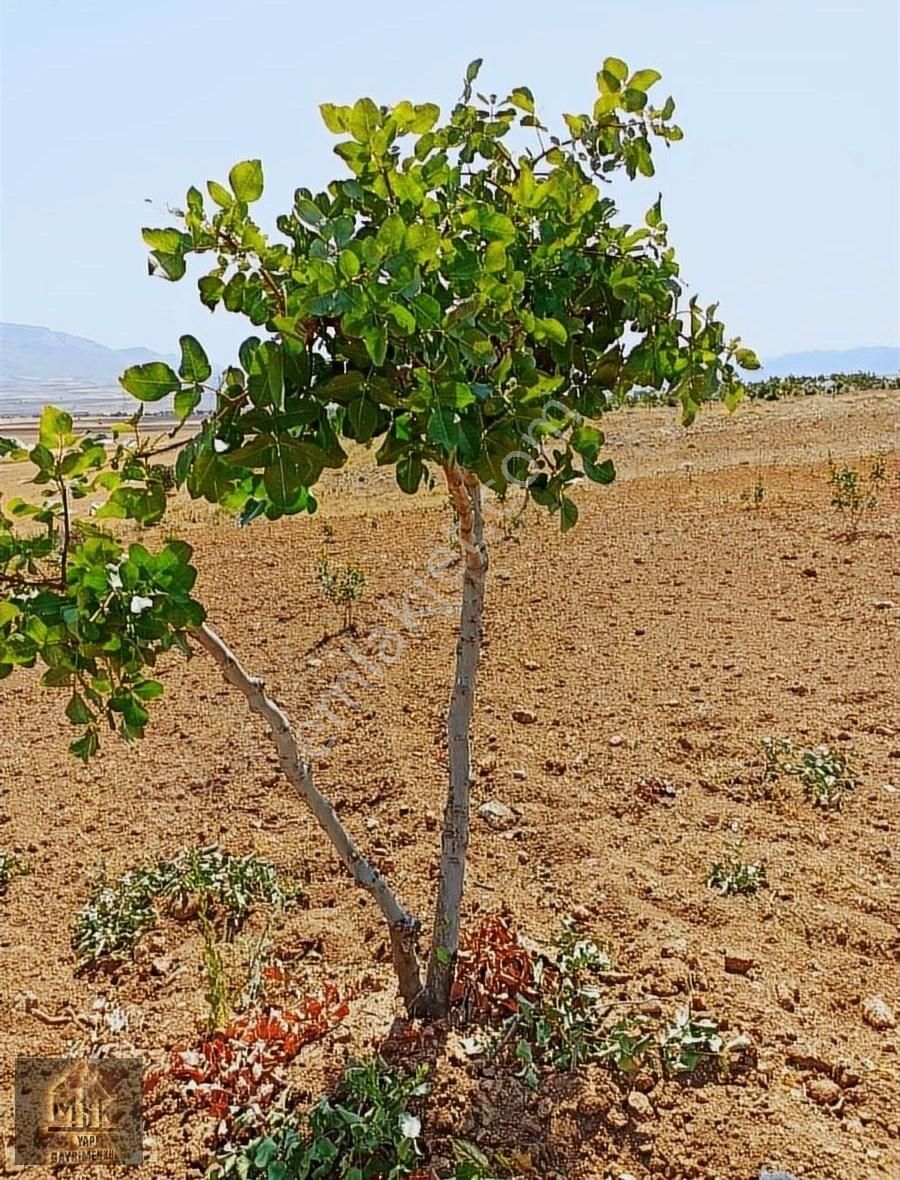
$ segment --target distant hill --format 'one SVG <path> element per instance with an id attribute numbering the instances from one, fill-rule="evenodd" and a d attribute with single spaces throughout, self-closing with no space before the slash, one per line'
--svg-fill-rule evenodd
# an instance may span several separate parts
<path id="1" fill-rule="evenodd" d="M 131 365 L 161 360 L 177 366 L 178 358 L 161 355 L 144 348 L 112 349 L 90 340 L 40 327 L 3 323 L 0 327 L 0 416 L 14 417 L 34 415 L 48 401 L 75 412 L 95 414 L 122 411 L 133 412 L 134 402 L 118 385 L 118 376 Z"/>
<path id="2" fill-rule="evenodd" d="M 763 360 L 762 369 L 752 377 L 817 376 L 829 376 L 836 373 L 850 374 L 864 372 L 884 376 L 897 376 L 900 371 L 900 348 L 888 347 L 867 347 L 841 351 L 815 351 L 791 353 Z"/>

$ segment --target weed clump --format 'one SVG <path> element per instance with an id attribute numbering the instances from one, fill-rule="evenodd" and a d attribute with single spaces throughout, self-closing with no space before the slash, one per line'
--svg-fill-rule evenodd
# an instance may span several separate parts
<path id="1" fill-rule="evenodd" d="M 103 958 L 128 958 L 141 938 L 156 922 L 156 902 L 163 901 L 174 913 L 198 914 L 203 922 L 223 921 L 226 938 L 232 938 L 246 920 L 255 904 L 261 902 L 282 908 L 301 893 L 295 882 L 281 878 L 273 865 L 252 855 L 235 857 L 214 846 L 198 849 L 185 849 L 170 861 L 159 861 L 155 867 L 129 870 L 111 884 L 102 873 L 94 882 L 88 902 L 77 914 L 72 943 L 81 967 Z"/>

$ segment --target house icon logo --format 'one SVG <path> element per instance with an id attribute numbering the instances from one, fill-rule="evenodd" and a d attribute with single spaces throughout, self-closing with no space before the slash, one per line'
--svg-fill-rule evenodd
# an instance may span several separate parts
<path id="1" fill-rule="evenodd" d="M 52 1120 L 47 1127 L 47 1133 L 70 1133 L 76 1131 L 92 1131 L 97 1135 L 116 1130 L 118 1113 L 115 1096 L 104 1084 L 97 1065 L 85 1059 L 79 1061 L 63 1079 L 50 1090 Z"/>
<path id="2" fill-rule="evenodd" d="M 92 1164 L 136 1165 L 142 1163 L 142 1097 L 143 1063 L 140 1059 L 120 1058 L 18 1058 L 16 1062 L 16 1164 Z"/>

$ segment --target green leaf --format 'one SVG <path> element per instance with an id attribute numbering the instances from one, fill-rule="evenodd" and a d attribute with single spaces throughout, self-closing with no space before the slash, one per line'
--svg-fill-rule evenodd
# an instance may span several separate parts
<path id="1" fill-rule="evenodd" d="M 392 303 L 387 305 L 384 309 L 387 315 L 391 318 L 398 329 L 405 335 L 412 335 L 416 329 L 416 321 L 414 315 L 405 307 L 397 303 Z"/>
<path id="2" fill-rule="evenodd" d="M 437 120 L 440 114 L 440 108 L 434 103 L 425 103 L 415 106 L 415 118 L 408 126 L 408 130 L 415 134 L 423 134 L 429 131 Z"/>
<path id="3" fill-rule="evenodd" d="M 447 454 L 452 454 L 459 444 L 461 437 L 460 428 L 455 419 L 455 411 L 448 407 L 439 407 L 432 412 L 429 418 L 427 428 L 427 438 L 442 447 Z"/>
<path id="4" fill-rule="evenodd" d="M 374 366 L 381 367 L 385 362 L 387 347 L 387 334 L 382 324 L 373 324 L 366 327 L 362 335 L 369 358 Z"/>
<path id="5" fill-rule="evenodd" d="M 631 113 L 636 113 L 643 110 L 647 103 L 647 95 L 642 91 L 630 87 L 625 89 L 621 99 L 621 104 L 625 110 Z"/>
<path id="6" fill-rule="evenodd" d="M 466 80 L 470 84 L 476 80 L 484 60 L 482 58 L 478 58 L 471 61 L 467 67 L 465 76 Z"/>
<path id="7" fill-rule="evenodd" d="M 218 275 L 205 275 L 198 280 L 198 285 L 201 302 L 212 311 L 221 300 L 226 285 Z"/>
<path id="8" fill-rule="evenodd" d="M 181 390 L 174 395 L 174 413 L 180 424 L 199 406 L 202 397 L 202 391 L 192 386 Z"/>
<path id="9" fill-rule="evenodd" d="M 65 712 L 67 717 L 72 724 L 77 725 L 87 725 L 94 719 L 94 715 L 88 707 L 80 694 L 74 693 L 67 704 Z"/>
<path id="10" fill-rule="evenodd" d="M 747 370 L 756 370 L 760 368 L 761 364 L 756 354 L 753 350 L 746 348 L 739 348 L 735 354 L 735 360 L 740 367 Z"/>
<path id="11" fill-rule="evenodd" d="M 380 126 L 380 113 L 376 105 L 371 98 L 365 97 L 358 100 L 353 106 L 349 119 L 349 130 L 355 140 L 366 146 Z"/>
<path id="12" fill-rule="evenodd" d="M 578 517 L 578 510 L 576 505 L 570 498 L 563 496 L 561 500 L 560 514 L 561 526 L 561 531 L 565 533 L 577 523 Z"/>
<path id="13" fill-rule="evenodd" d="M 69 445 L 74 439 L 72 432 L 73 423 L 71 415 L 51 405 L 47 405 L 42 410 L 39 426 L 39 445 L 50 451 L 54 451 L 61 447 Z"/>
<path id="14" fill-rule="evenodd" d="M 604 442 L 604 435 L 600 430 L 588 424 L 581 424 L 573 430 L 571 437 L 571 443 L 576 452 L 593 463 L 596 459 L 598 453 Z"/>
<path id="15" fill-rule="evenodd" d="M 624 83 L 628 77 L 628 68 L 625 62 L 618 58 L 614 57 L 607 57 L 603 63 L 602 70 L 607 73 L 611 74 L 618 82 Z"/>
<path id="16" fill-rule="evenodd" d="M 308 224 L 314 227 L 318 226 L 325 220 L 324 215 L 317 205 L 310 198 L 300 198 L 296 203 L 295 207 L 299 217 Z"/>
<path id="17" fill-rule="evenodd" d="M 557 344 L 564 345 L 568 338 L 568 334 L 564 325 L 554 318 L 544 318 L 537 320 L 537 330 L 534 334 L 539 338 L 548 338 Z"/>
<path id="18" fill-rule="evenodd" d="M 162 270 L 166 278 L 171 281 L 177 281 L 183 277 L 186 272 L 186 262 L 182 251 L 172 254 L 168 254 L 161 251 L 152 251 L 151 256 L 152 261 L 149 268 L 151 274 L 156 274 L 158 270 Z"/>
<path id="19" fill-rule="evenodd" d="M 220 184 L 212 179 L 207 182 L 207 187 L 209 194 L 215 203 L 221 207 L 226 209 L 231 207 L 235 201 L 231 193 Z"/>
<path id="20" fill-rule="evenodd" d="M 347 420 L 353 438 L 360 443 L 366 443 L 372 438 L 379 425 L 380 416 L 378 407 L 371 399 L 363 395 L 350 402 L 347 407 Z"/>
<path id="21" fill-rule="evenodd" d="M 324 122 L 329 131 L 336 134 L 345 133 L 348 129 L 348 121 L 349 109 L 332 103 L 322 103 L 319 108 Z"/>
<path id="22" fill-rule="evenodd" d="M 164 228 L 158 229 L 142 228 L 142 236 L 145 244 L 154 251 L 159 251 L 165 254 L 176 254 L 182 251 L 184 247 L 182 232 L 174 228 Z"/>
<path id="23" fill-rule="evenodd" d="M 582 456 L 583 467 L 586 475 L 595 482 L 606 485 L 612 483 L 615 478 L 615 468 L 612 460 L 608 459 L 599 464 L 595 464 L 586 457 Z"/>
<path id="24" fill-rule="evenodd" d="M 485 252 L 485 270 L 491 273 L 501 271 L 505 268 L 506 262 L 506 246 L 502 241 L 494 240 L 488 243 Z"/>
<path id="25" fill-rule="evenodd" d="M 397 458 L 395 473 L 397 484 L 404 493 L 413 494 L 417 491 L 424 474 L 424 468 L 420 458 L 415 454 L 408 452 Z"/>
<path id="26" fill-rule="evenodd" d="M 534 96 L 528 87 L 518 87 L 511 92 L 508 100 L 509 102 L 530 114 L 534 114 L 535 106 Z"/>
<path id="27" fill-rule="evenodd" d="M 636 72 L 628 81 L 628 87 L 634 89 L 646 92 L 651 87 L 662 78 L 662 74 L 653 69 L 643 69 Z"/>
<path id="28" fill-rule="evenodd" d="M 346 278 L 351 279 L 357 276 L 360 272 L 361 266 L 360 261 L 356 253 L 351 249 L 345 249 L 341 251 L 338 262 L 339 269 Z"/>
<path id="29" fill-rule="evenodd" d="M 86 731 L 82 737 L 72 742 L 68 748 L 70 753 L 87 763 L 92 756 L 96 753 L 99 747 L 99 742 L 97 733 L 95 729 L 91 728 Z"/>
<path id="30" fill-rule="evenodd" d="M 251 203 L 259 199 L 263 192 L 263 173 L 261 161 L 256 159 L 239 162 L 231 170 L 229 174 L 229 181 L 236 197 L 240 201 Z"/>
<path id="31" fill-rule="evenodd" d="M 406 228 L 403 218 L 398 213 L 393 213 L 386 218 L 379 227 L 376 237 L 377 243 L 383 250 L 386 256 L 393 256 L 402 250 L 405 238 Z"/>
<path id="32" fill-rule="evenodd" d="M 180 337 L 181 359 L 179 374 L 184 381 L 203 384 L 211 376 L 212 370 L 207 355 L 202 346 L 192 335 L 184 335 Z"/>
<path id="33" fill-rule="evenodd" d="M 119 382 L 126 391 L 140 401 L 151 402 L 159 400 L 181 388 L 181 383 L 175 372 L 164 362 L 156 361 L 130 367 L 119 377 Z"/>
<path id="34" fill-rule="evenodd" d="M 265 469 L 263 476 L 264 487 L 273 504 L 279 508 L 291 507 L 296 500 L 301 484 L 298 471 L 290 455 L 285 448 L 279 448 L 275 461 Z"/>
<path id="35" fill-rule="evenodd" d="M 20 616 L 21 612 L 20 608 L 8 601 L 0 601 L 0 627 L 4 626 L 14 619 Z"/>

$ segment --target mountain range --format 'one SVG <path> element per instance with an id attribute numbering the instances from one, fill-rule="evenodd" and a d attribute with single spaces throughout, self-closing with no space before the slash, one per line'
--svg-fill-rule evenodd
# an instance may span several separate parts
<path id="1" fill-rule="evenodd" d="M 5 323 L 0 325 L 0 417 L 24 417 L 34 415 L 48 401 L 80 414 L 132 412 L 134 401 L 118 386 L 118 377 L 126 367 L 159 359 L 177 368 L 179 358 L 142 348 L 112 349 L 87 339 L 40 327 Z M 837 351 L 798 352 L 766 359 L 757 377 L 797 375 L 811 376 L 863 372 L 895 377 L 900 371 L 900 348 L 874 347 Z"/>

